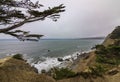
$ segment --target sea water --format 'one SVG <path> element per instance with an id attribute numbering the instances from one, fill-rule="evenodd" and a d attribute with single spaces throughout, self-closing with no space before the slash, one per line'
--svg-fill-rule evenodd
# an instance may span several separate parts
<path id="1" fill-rule="evenodd" d="M 68 58 L 75 54 L 80 53 L 82 52 L 91 50 L 91 48 L 98 44 L 102 43 L 104 39 L 48 39 L 44 40 L 40 40 L 39 42 L 30 42 L 28 41 L 24 42 L 16 40 L 0 40 L 0 58 L 2 58 L 10 55 L 20 53 L 18 54 L 23 54 L 24 58 L 27 59 L 30 64 L 35 66 L 40 72 L 43 69 L 47 69 L 58 65 L 61 63 L 56 59 L 59 58 Z"/>

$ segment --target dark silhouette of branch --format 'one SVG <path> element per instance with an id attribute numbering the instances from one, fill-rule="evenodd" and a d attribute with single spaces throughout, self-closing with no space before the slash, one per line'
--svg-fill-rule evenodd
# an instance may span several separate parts
<path id="1" fill-rule="evenodd" d="M 37 41 L 44 35 L 34 34 L 29 34 L 31 33 L 26 31 L 20 30 L 18 30 L 16 29 L 27 23 L 29 23 L 37 21 L 42 21 L 46 19 L 44 18 L 49 18 L 53 20 L 54 21 L 58 21 L 56 20 L 60 18 L 59 12 L 60 13 L 66 11 L 64 10 L 65 6 L 64 7 L 62 3 L 61 5 L 51 8 L 49 6 L 49 8 L 43 11 L 40 11 L 40 8 L 44 6 L 38 3 L 40 2 L 33 3 L 32 1 L 28 0 L 18 0 L 20 1 L 14 0 L 0 0 L 0 25 L 7 26 L 9 27 L 5 27 L 0 29 L 0 33 L 8 34 L 9 35 L 13 36 L 22 41 L 28 40 L 33 41 Z M 24 13 L 23 11 L 24 8 Z"/>

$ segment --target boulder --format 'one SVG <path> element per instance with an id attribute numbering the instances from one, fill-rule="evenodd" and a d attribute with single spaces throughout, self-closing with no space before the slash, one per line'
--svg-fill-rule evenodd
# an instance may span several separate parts
<path id="1" fill-rule="evenodd" d="M 56 59 L 61 62 L 64 60 L 61 58 Z"/>

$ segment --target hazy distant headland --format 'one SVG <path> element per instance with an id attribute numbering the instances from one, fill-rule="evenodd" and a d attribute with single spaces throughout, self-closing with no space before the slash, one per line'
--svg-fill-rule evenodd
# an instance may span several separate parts
<path id="1" fill-rule="evenodd" d="M 82 38 L 43 38 L 40 40 L 78 40 L 81 39 L 79 40 L 91 39 L 105 39 L 105 37 L 84 37 Z"/>
<path id="2" fill-rule="evenodd" d="M 39 40 L 80 40 L 78 39 L 82 40 L 93 39 L 105 39 L 105 37 L 84 37 L 82 38 L 42 38 Z M 0 39 L 0 41 L 20 41 L 17 39 Z"/>
<path id="3" fill-rule="evenodd" d="M 80 40 L 85 39 L 105 39 L 105 37 L 87 37 L 83 38 L 76 38 L 78 39 L 82 39 Z"/>

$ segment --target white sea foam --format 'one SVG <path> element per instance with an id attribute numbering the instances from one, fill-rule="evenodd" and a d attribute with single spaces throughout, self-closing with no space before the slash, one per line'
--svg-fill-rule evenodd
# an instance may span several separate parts
<path id="1" fill-rule="evenodd" d="M 37 64 L 33 63 L 31 65 L 37 68 L 39 73 L 41 73 L 41 69 L 42 71 L 43 69 L 47 71 L 51 68 L 55 67 L 61 64 L 61 62 L 57 61 L 57 58 L 46 58 L 46 61 L 41 62 L 40 60 Z"/>
<path id="2" fill-rule="evenodd" d="M 80 52 L 76 52 L 74 53 L 71 55 L 70 55 L 63 57 L 59 57 L 63 59 L 63 61 L 62 62 L 58 61 L 58 58 L 51 58 L 47 57 L 45 61 L 42 62 L 40 61 L 36 63 L 32 63 L 31 65 L 37 68 L 39 73 L 41 73 L 41 70 L 44 70 L 49 71 L 51 68 L 56 67 L 67 67 L 74 62 L 72 61 L 78 58 L 77 57 L 80 55 Z"/>
<path id="3" fill-rule="evenodd" d="M 63 67 L 67 67 L 71 64 L 72 64 L 74 60 L 76 60 L 78 56 L 84 53 L 87 53 L 91 51 L 92 50 L 88 50 L 90 51 L 80 52 L 79 51 L 72 54 L 73 55 L 68 55 L 63 57 L 59 57 L 63 59 L 63 61 L 62 62 L 58 61 L 58 58 L 42 57 L 42 59 L 46 60 L 44 61 L 31 62 L 35 59 L 33 58 L 29 58 L 28 59 L 27 54 L 25 54 L 23 55 L 24 59 L 27 59 L 27 62 L 31 64 L 31 66 L 33 66 L 38 69 L 38 71 L 40 74 L 42 69 L 43 70 L 49 71 L 51 68 L 56 67 L 61 67 L 59 68 Z M 8 56 L 15 55 L 15 53 L 13 54 L 5 54 Z"/>

